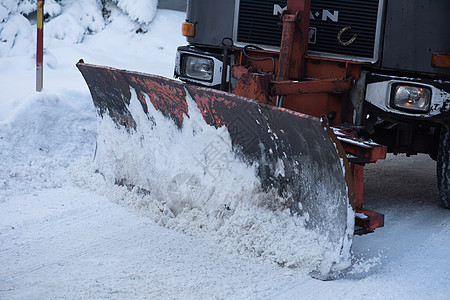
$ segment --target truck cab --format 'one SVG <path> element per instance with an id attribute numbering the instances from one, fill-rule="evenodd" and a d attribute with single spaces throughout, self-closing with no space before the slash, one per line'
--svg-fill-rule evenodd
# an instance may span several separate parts
<path id="1" fill-rule="evenodd" d="M 437 161 L 437 171 L 438 185 L 442 206 L 450 209 L 450 41 L 448 37 L 450 2 L 445 0 L 405 0 L 401 1 L 385 0 L 352 1 L 344 0 L 337 1 L 311 0 L 307 16 L 298 16 L 298 20 L 308 18 L 308 30 L 293 42 L 306 49 L 301 55 L 301 69 L 298 74 L 292 71 L 292 62 L 286 80 L 305 80 L 309 82 L 339 78 L 350 81 L 348 88 L 322 91 L 318 93 L 304 91 L 304 87 L 298 87 L 297 96 L 280 92 L 275 96 L 276 79 L 263 74 L 275 74 L 283 67 L 279 55 L 283 40 L 283 23 L 281 19 L 286 11 L 287 3 L 304 3 L 304 1 L 204 0 L 189 0 L 187 8 L 187 16 L 183 28 L 188 44 L 177 49 L 175 77 L 189 83 L 239 93 L 243 88 L 236 74 L 243 61 L 265 61 L 257 67 L 246 65 L 248 71 L 259 74 L 267 89 L 264 102 L 316 116 L 326 115 L 332 125 L 353 132 L 356 137 L 372 140 L 387 147 L 388 152 L 410 155 L 425 153 Z M 334 71 L 318 72 L 332 63 Z M 302 45 L 302 41 L 307 41 L 307 45 Z M 245 52 L 252 49 L 251 55 Z"/>

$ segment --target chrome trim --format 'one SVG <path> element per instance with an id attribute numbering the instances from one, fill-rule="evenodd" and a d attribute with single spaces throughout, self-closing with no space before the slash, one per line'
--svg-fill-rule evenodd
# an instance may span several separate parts
<path id="1" fill-rule="evenodd" d="M 240 0 L 235 0 L 235 5 L 234 10 L 235 8 L 233 19 L 234 17 L 233 24 L 233 40 L 236 46 L 246 46 L 241 44 L 237 41 L 237 34 L 238 26 L 239 14 Z M 256 46 L 260 46 L 262 45 L 258 45 Z"/>

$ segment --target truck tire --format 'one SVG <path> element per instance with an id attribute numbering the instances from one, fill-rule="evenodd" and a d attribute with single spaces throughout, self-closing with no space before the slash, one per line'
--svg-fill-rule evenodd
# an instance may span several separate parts
<path id="1" fill-rule="evenodd" d="M 439 194 L 442 206 L 445 208 L 450 209 L 450 126 L 443 125 L 441 129 L 437 160 L 437 177 Z"/>

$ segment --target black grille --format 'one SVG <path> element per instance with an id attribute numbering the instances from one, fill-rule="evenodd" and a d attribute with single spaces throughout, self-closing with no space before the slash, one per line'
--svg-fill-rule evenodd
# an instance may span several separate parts
<path id="1" fill-rule="evenodd" d="M 376 36 L 377 17 L 379 0 L 343 0 L 339 1 L 321 0 L 312 0 L 311 3 L 309 51 L 367 59 L 373 59 Z M 287 1 L 261 0 L 240 0 L 237 33 L 237 42 L 247 44 L 255 44 L 279 47 L 280 43 L 282 30 L 279 16 L 274 15 L 274 5 L 284 8 Z M 356 35 L 356 39 L 350 45 L 342 45 L 338 39 L 338 33 L 344 28 L 349 26 L 352 28 L 343 31 L 339 40 L 344 44 Z"/>

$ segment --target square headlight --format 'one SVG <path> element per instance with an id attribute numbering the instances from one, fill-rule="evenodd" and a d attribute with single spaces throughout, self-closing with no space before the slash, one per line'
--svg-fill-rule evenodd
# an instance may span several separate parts
<path id="1" fill-rule="evenodd" d="M 391 93 L 391 106 L 400 110 L 405 110 L 403 111 L 422 113 L 430 111 L 431 95 L 431 88 L 424 86 L 415 86 L 404 84 L 397 84 L 392 84 Z"/>
<path id="2" fill-rule="evenodd" d="M 187 54 L 183 54 L 181 58 L 181 74 L 182 76 L 197 80 L 211 82 L 213 81 L 214 67 L 214 61 L 211 59 L 194 55 Z"/>

